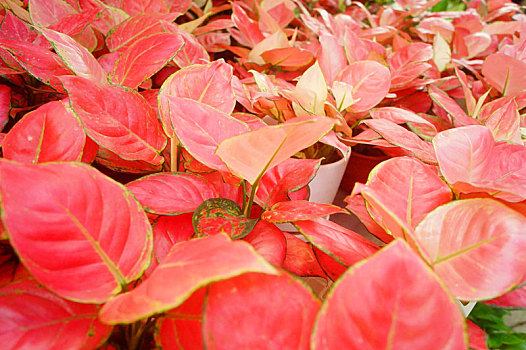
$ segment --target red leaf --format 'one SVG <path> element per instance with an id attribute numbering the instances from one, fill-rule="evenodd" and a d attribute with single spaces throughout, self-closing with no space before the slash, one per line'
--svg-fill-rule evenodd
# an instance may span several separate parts
<path id="1" fill-rule="evenodd" d="M 160 100 L 160 108 L 166 110 L 168 106 L 167 96 L 172 96 L 191 99 L 208 105 L 229 115 L 234 109 L 236 102 L 231 83 L 233 72 L 232 66 L 221 60 L 208 64 L 193 65 L 183 68 L 166 79 L 159 92 Z"/>
<path id="2" fill-rule="evenodd" d="M 369 119 L 362 122 L 373 129 L 391 144 L 401 147 L 409 151 L 416 157 L 424 162 L 433 164 L 436 163 L 436 159 L 433 148 L 431 144 L 420 139 L 417 135 L 398 125 L 386 119 Z"/>
<path id="3" fill-rule="evenodd" d="M 207 166 L 216 170 L 228 172 L 227 167 L 215 152 L 219 144 L 224 140 L 230 137 L 241 134 L 248 131 L 248 126 L 227 114 L 208 105 L 191 99 L 172 96 L 166 96 L 166 105 L 161 105 L 161 112 L 164 117 L 163 122 L 165 127 L 171 124 L 179 140 L 189 153 L 199 161 Z M 166 121 L 168 116 L 170 121 Z"/>
<path id="4" fill-rule="evenodd" d="M 9 86 L 0 84 L 0 130 L 1 132 L 9 120 L 9 116 L 11 107 L 11 89 Z"/>
<path id="5" fill-rule="evenodd" d="M 293 200 L 291 201 L 286 201 L 277 203 L 268 210 L 264 212 L 261 218 L 267 222 L 278 223 L 309 220 L 323 217 L 337 213 L 347 213 L 345 210 L 337 206 L 330 204 L 317 203 L 304 200 Z"/>
<path id="6" fill-rule="evenodd" d="M 373 61 L 357 61 L 348 66 L 336 76 L 335 80 L 348 84 L 349 88 L 348 92 L 354 101 L 347 109 L 352 112 L 362 112 L 370 109 L 383 100 L 389 91 L 390 85 L 391 75 L 388 68 L 377 62 Z M 335 87 L 333 85 L 333 93 Z M 338 106 L 338 98 L 336 97 Z"/>
<path id="7" fill-rule="evenodd" d="M 430 122 L 417 114 L 409 110 L 404 109 L 395 107 L 384 107 L 380 108 L 376 108 L 370 111 L 371 117 L 375 119 L 385 119 L 397 124 L 412 123 L 423 124 L 434 130 L 436 134 L 436 129 L 434 125 Z"/>
<path id="8" fill-rule="evenodd" d="M 50 163 L 38 165 L 24 165 L 4 160 L 0 164 L 0 189 L 2 197 L 2 218 L 12 243 L 23 263 L 41 283 L 63 297 L 84 302 L 101 303 L 121 291 L 122 287 L 139 277 L 151 261 L 151 228 L 146 216 L 137 202 L 123 186 L 109 179 L 91 167 L 80 163 Z"/>
<path id="9" fill-rule="evenodd" d="M 23 21 L 12 13 L 11 11 L 6 11 L 0 29 L 0 38 L 12 39 L 16 40 L 29 42 L 33 43 L 39 34 L 30 28 L 29 24 Z"/>
<path id="10" fill-rule="evenodd" d="M 260 55 L 263 60 L 271 65 L 280 67 L 285 70 L 291 71 L 300 69 L 309 65 L 314 62 L 314 57 L 311 52 L 300 48 L 294 47 L 289 48 L 283 48 L 271 49 L 264 52 Z"/>
<path id="11" fill-rule="evenodd" d="M 397 240 L 366 261 L 351 268 L 337 281 L 321 308 L 312 335 L 312 349 L 445 349 L 467 349 L 467 341 L 464 331 L 464 318 L 456 302 L 447 292 L 428 266 L 401 241 Z M 425 310 L 433 313 L 433 317 L 429 317 Z"/>
<path id="12" fill-rule="evenodd" d="M 518 202 L 526 198 L 526 153 L 524 146 L 509 144 L 502 142 L 495 142 L 490 130 L 482 126 L 469 126 L 443 131 L 436 136 L 433 141 L 440 169 L 447 182 L 457 190 L 465 193 L 485 191 L 499 198 L 503 198 L 509 201 Z"/>
<path id="13" fill-rule="evenodd" d="M 47 30 L 40 27 L 41 32 L 52 45 L 55 51 L 72 71 L 77 75 L 94 81 L 98 83 L 107 83 L 107 75 L 101 66 L 89 51 L 69 36 L 52 30 Z"/>
<path id="14" fill-rule="evenodd" d="M 154 165 L 162 164 L 163 159 L 159 154 L 166 144 L 166 138 L 154 111 L 145 99 L 137 93 L 123 87 L 97 84 L 87 79 L 79 77 L 62 77 L 61 80 L 69 94 L 71 107 L 80 119 L 88 136 L 101 146 L 116 154 L 125 160 L 138 160 Z"/>
<path id="15" fill-rule="evenodd" d="M 45 84 L 49 85 L 61 93 L 65 91 L 58 77 L 64 75 L 70 75 L 74 74 L 61 60 L 58 55 L 31 43 L 14 40 L 4 39 L 0 39 L 0 47 L 6 50 L 13 55 L 17 62 L 27 71 Z"/>
<path id="16" fill-rule="evenodd" d="M 161 216 L 156 222 L 153 228 L 153 238 L 154 252 L 158 262 L 161 262 L 168 253 L 174 244 L 187 240 L 195 233 L 192 224 L 192 213 L 188 213 L 174 216 Z"/>
<path id="17" fill-rule="evenodd" d="M 276 266 L 282 265 L 287 251 L 287 244 L 283 232 L 274 225 L 261 220 L 260 219 L 253 230 L 243 239 L 250 243 L 258 253 L 262 256 L 270 263 Z"/>
<path id="18" fill-rule="evenodd" d="M 270 207 L 279 202 L 287 201 L 292 194 L 302 194 L 299 192 L 306 192 L 304 196 L 296 199 L 305 199 L 308 194 L 307 185 L 315 176 L 322 160 L 316 159 L 300 159 L 290 158 L 279 164 L 266 172 L 261 179 L 256 194 L 256 201 L 264 208 Z"/>
<path id="19" fill-rule="evenodd" d="M 80 161 L 82 157 L 86 138 L 81 126 L 71 109 L 65 107 L 63 103 L 59 101 L 53 101 L 45 104 L 33 111 L 28 113 L 17 123 L 14 126 L 7 135 L 3 143 L 3 154 L 5 158 L 25 163 L 33 164 L 52 161 Z"/>
<path id="20" fill-rule="evenodd" d="M 0 321 L 0 339 L 3 349 L 7 350 L 30 349 L 64 349 L 68 348 L 83 349 L 94 349 L 102 345 L 111 332 L 113 327 L 101 324 L 97 318 L 98 308 L 94 305 L 76 303 L 65 300 L 46 290 L 35 281 L 30 279 L 26 279 L 6 286 L 0 289 L 0 307 L 2 314 Z"/>
<path id="21" fill-rule="evenodd" d="M 157 313 L 163 312 L 181 305 L 194 291 L 212 282 L 230 278 L 248 272 L 257 272 L 275 274 L 276 270 L 255 252 L 248 243 L 240 241 L 230 241 L 224 234 L 220 234 L 178 243 L 177 243 L 148 279 L 133 291 L 121 294 L 107 302 L 103 307 L 99 316 L 102 321 L 107 324 L 130 323 Z"/>
<path id="22" fill-rule="evenodd" d="M 516 285 L 520 283 L 526 272 L 526 237 L 522 234 L 526 219 L 522 215 L 493 199 L 481 198 L 454 201 L 440 207 L 428 214 L 415 230 L 415 236 L 421 248 L 434 267 L 435 271 L 454 296 L 462 300 L 477 300 L 493 298 L 506 292 Z"/>
<path id="23" fill-rule="evenodd" d="M 496 305 L 502 307 L 517 307 L 526 308 L 526 286 L 515 289 L 501 296 L 491 300 L 484 302 L 486 303 Z"/>
<path id="24" fill-rule="evenodd" d="M 317 276 L 324 277 L 326 276 L 317 260 L 316 256 L 311 245 L 298 238 L 294 235 L 287 232 L 283 232 L 284 236 L 286 239 L 286 254 L 283 263 L 283 268 L 294 274 L 301 276 Z"/>
<path id="25" fill-rule="evenodd" d="M 156 325 L 156 331 L 154 334 L 156 344 L 160 347 L 164 349 L 195 350 L 204 348 L 202 337 L 202 315 L 207 288 L 203 287 L 195 292 L 182 304 L 178 307 L 167 312 L 165 317 L 159 318 Z"/>
<path id="26" fill-rule="evenodd" d="M 173 24 L 165 23 L 166 29 L 181 36 L 184 40 L 184 46 L 174 58 L 174 61 L 180 68 L 189 66 L 193 64 L 198 64 L 210 61 L 210 57 L 207 52 L 207 51 L 193 35 L 181 29 L 177 26 Z"/>
<path id="27" fill-rule="evenodd" d="M 140 39 L 136 41 L 125 50 L 116 62 L 110 78 L 114 83 L 135 89 L 143 82 L 158 71 L 174 58 L 177 53 L 182 47 L 184 43 L 180 35 L 172 33 L 157 33 Z"/>
<path id="28" fill-rule="evenodd" d="M 134 16 L 128 18 L 113 29 L 108 35 L 106 39 L 106 43 L 110 51 L 125 51 L 130 46 L 141 39 L 164 31 L 164 22 L 161 20 L 172 21 L 178 16 L 174 14 L 168 14 L 148 13 Z"/>
<path id="29" fill-rule="evenodd" d="M 494 53 L 486 58 L 482 67 L 482 72 L 483 74 L 490 84 L 505 96 L 511 96 L 525 89 L 526 89 L 526 77 L 523 73 L 526 69 L 526 63 L 502 53 Z"/>
<path id="30" fill-rule="evenodd" d="M 241 2 L 232 2 L 232 21 L 234 22 L 235 26 L 242 34 L 243 39 L 240 43 L 248 46 L 253 47 L 265 38 L 259 28 L 258 24 L 249 17 L 243 8 L 240 4 Z"/>
<path id="31" fill-rule="evenodd" d="M 89 25 L 96 21 L 103 10 L 102 8 L 91 8 L 83 11 L 79 13 L 72 14 L 65 17 L 59 18 L 61 19 L 48 28 L 72 37 L 81 37 L 86 33 L 90 33 L 92 30 L 92 28 L 88 28 Z M 84 42 L 83 39 L 79 41 Z"/>
<path id="32" fill-rule="evenodd" d="M 357 194 L 358 195 L 351 195 L 344 199 L 347 204 L 345 208 L 352 212 L 368 230 L 372 234 L 382 241 L 386 243 L 391 242 L 394 238 L 390 234 L 386 233 L 384 229 L 371 217 L 373 215 L 368 211 L 372 211 L 370 207 L 368 209 L 366 203 L 364 199 L 361 195 Z"/>
<path id="33" fill-rule="evenodd" d="M 252 185 L 269 169 L 287 159 L 296 153 L 313 144 L 331 130 L 334 124 L 334 119 L 322 117 L 313 118 L 307 117 L 296 117 L 287 122 L 272 126 L 268 126 L 237 136 L 232 137 L 222 142 L 215 153 L 226 163 L 233 174 L 248 181 Z"/>
<path id="34" fill-rule="evenodd" d="M 208 199 L 218 197 L 216 189 L 204 179 L 196 175 L 180 173 L 181 174 L 166 173 L 162 173 L 143 177 L 135 181 L 129 183 L 125 186 L 131 191 L 147 212 L 160 215 L 174 215 L 189 212 L 193 212 L 204 201 Z"/>
<path id="35" fill-rule="evenodd" d="M 203 322 L 203 331 L 206 348 L 219 350 L 235 348 L 242 349 L 301 349 L 308 350 L 310 335 L 320 303 L 305 286 L 287 274 L 276 276 L 251 273 L 247 274 L 211 285 L 205 307 L 205 314 Z"/>
<path id="36" fill-rule="evenodd" d="M 356 233 L 328 220 L 320 218 L 312 221 L 299 221 L 294 223 L 302 234 L 314 245 L 325 253 L 328 254 L 341 264 L 345 266 L 350 266 L 374 254 L 380 248 Z"/>
<path id="37" fill-rule="evenodd" d="M 487 343 L 487 333 L 469 319 L 467 319 L 467 331 L 469 338 L 469 348 L 475 350 L 488 350 Z"/>

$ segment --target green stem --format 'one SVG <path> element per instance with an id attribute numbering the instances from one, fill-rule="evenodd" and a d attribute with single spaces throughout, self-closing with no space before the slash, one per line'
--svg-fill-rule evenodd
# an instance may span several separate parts
<path id="1" fill-rule="evenodd" d="M 241 186 L 242 186 L 243 194 L 243 207 L 242 205 L 243 211 L 246 209 L 247 203 L 247 198 L 246 185 L 246 181 L 242 181 Z"/>
<path id="2" fill-rule="evenodd" d="M 252 186 L 252 187 L 248 203 L 245 208 L 244 213 L 243 213 L 246 218 L 250 218 L 252 207 L 254 199 L 259 183 L 260 177 L 262 176 L 258 177 Z"/>

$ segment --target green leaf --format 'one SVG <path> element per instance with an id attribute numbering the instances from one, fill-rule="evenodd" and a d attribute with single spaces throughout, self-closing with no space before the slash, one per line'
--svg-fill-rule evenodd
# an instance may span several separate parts
<path id="1" fill-rule="evenodd" d="M 488 305 L 482 303 L 478 303 L 468 317 L 488 334 L 488 339 L 487 344 L 490 349 L 511 350 L 526 350 L 526 333 L 517 332 L 505 324 L 504 317 L 511 312 L 506 308 Z"/>

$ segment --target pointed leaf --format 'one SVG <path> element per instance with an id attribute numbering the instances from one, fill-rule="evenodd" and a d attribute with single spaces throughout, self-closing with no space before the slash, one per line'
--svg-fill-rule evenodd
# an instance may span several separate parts
<path id="1" fill-rule="evenodd" d="M 170 121 L 174 131 L 181 143 L 192 156 L 205 165 L 213 169 L 228 172 L 228 169 L 221 159 L 214 152 L 222 141 L 230 137 L 241 134 L 248 131 L 248 126 L 227 114 L 208 105 L 191 99 L 172 96 L 166 96 L 167 106 L 161 106 L 163 115 L 169 117 L 169 121 L 164 117 L 164 127 Z"/>
<path id="2" fill-rule="evenodd" d="M 310 334 L 315 318 L 320 306 L 319 300 L 302 284 L 287 274 L 277 276 L 252 273 L 247 274 L 211 285 L 205 307 L 205 314 L 203 322 L 204 343 L 208 349 L 226 349 L 230 348 L 249 349 L 265 348 L 270 350 L 287 349 L 308 350 Z M 274 307 L 268 307 L 271 303 Z"/>
<path id="3" fill-rule="evenodd" d="M 496 100 L 491 102 L 501 102 L 499 107 L 492 111 L 489 117 L 486 118 L 484 125 L 489 128 L 492 132 L 495 140 L 502 141 L 509 141 L 518 144 L 522 144 L 520 128 L 520 119 L 521 119 L 517 105 L 513 99 L 505 97 L 503 102 Z M 481 112 L 481 117 L 486 113 Z M 485 107 L 483 111 L 487 110 Z"/>
<path id="4" fill-rule="evenodd" d="M 13 55 L 17 62 L 27 71 L 45 84 L 49 85 L 60 92 L 64 92 L 62 85 L 58 77 L 62 75 L 70 75 L 74 74 L 62 61 L 57 54 L 53 53 L 48 50 L 31 43 L 14 40 L 4 39 L 0 39 L 0 47 L 6 50 Z"/>
<path id="5" fill-rule="evenodd" d="M 126 160 L 139 160 L 155 165 L 163 163 L 163 159 L 159 154 L 166 144 L 166 138 L 154 111 L 145 99 L 137 93 L 122 87 L 97 84 L 85 78 L 77 77 L 62 77 L 61 80 L 69 95 L 71 107 L 80 119 L 88 136 L 98 144 Z"/>
<path id="6" fill-rule="evenodd" d="M 504 293 L 520 283 L 526 271 L 525 265 L 526 257 L 526 238 L 523 234 L 526 218 L 513 210 L 495 200 L 486 198 L 458 200 L 440 207 L 426 216 L 416 229 L 415 235 L 420 245 L 432 263 L 437 274 L 446 285 L 454 296 L 462 300 L 476 300 L 493 298 Z"/>
<path id="7" fill-rule="evenodd" d="M 336 283 L 322 306 L 313 331 L 311 346 L 313 350 L 336 349 L 463 349 L 467 349 L 467 338 L 465 334 L 463 316 L 456 302 L 447 292 L 428 266 L 401 241 L 395 241 L 368 260 L 349 269 Z M 427 317 L 425 310 L 433 313 L 434 317 Z"/>
<path id="8" fill-rule="evenodd" d="M 372 217 L 374 215 L 371 211 L 371 207 L 368 208 L 364 199 L 362 195 L 356 194 L 352 194 L 344 199 L 347 204 L 345 208 L 355 215 L 362 224 L 366 227 L 367 231 L 376 237 L 383 242 L 388 243 L 392 241 L 394 237 L 387 233 Z"/>
<path id="9" fill-rule="evenodd" d="M 468 116 L 460 106 L 450 97 L 443 91 L 432 85 L 429 85 L 429 94 L 431 98 L 451 116 L 454 120 L 456 126 L 475 125 L 479 124 L 477 120 Z"/>
<path id="10" fill-rule="evenodd" d="M 370 111 L 371 117 L 375 119 L 385 119 L 393 122 L 397 124 L 409 123 L 422 124 L 428 126 L 436 131 L 435 127 L 432 123 L 415 113 L 409 110 L 395 107 L 383 107 L 381 108 L 376 108 Z"/>
<path id="11" fill-rule="evenodd" d="M 245 218 L 239 205 L 235 202 L 229 199 L 221 198 L 211 198 L 199 205 L 193 214 L 192 221 L 196 236 L 200 237 L 208 235 L 215 235 L 223 232 L 233 239 L 243 238 L 250 233 L 258 221 L 258 219 L 251 219 Z"/>
<path id="12" fill-rule="evenodd" d="M 504 198 L 509 201 L 518 202 L 526 198 L 526 150 L 523 146 L 494 141 L 491 131 L 487 128 L 482 126 L 469 126 L 443 131 L 436 136 L 433 141 L 440 169 L 447 182 L 460 192 L 487 192 L 499 198 Z"/>
<path id="13" fill-rule="evenodd" d="M 437 33 L 434 37 L 433 42 L 433 61 L 437 67 L 437 69 L 441 72 L 445 70 L 447 66 L 451 61 L 451 49 L 449 44 L 441 35 Z"/>
<path id="14" fill-rule="evenodd" d="M 316 276 L 325 277 L 325 274 L 320 265 L 313 250 L 312 246 L 296 236 L 287 232 L 283 232 L 286 239 L 286 255 L 282 265 L 284 269 L 299 276 Z"/>
<path id="15" fill-rule="evenodd" d="M 41 283 L 63 297 L 85 302 L 102 303 L 111 296 L 119 293 L 124 286 L 139 277 L 149 264 L 151 257 L 151 227 L 139 204 L 123 186 L 109 179 L 91 167 L 80 163 L 48 163 L 40 165 L 25 165 L 5 160 L 0 162 L 0 190 L 2 201 L 2 219 L 11 241 L 23 263 Z"/>
<path id="16" fill-rule="evenodd" d="M 80 123 L 70 108 L 65 107 L 63 103 L 59 101 L 53 101 L 45 104 L 33 111 L 26 114 L 9 132 L 3 142 L 2 147 L 4 158 L 14 160 L 25 163 L 33 164 L 52 161 L 80 161 L 82 157 L 86 138 Z"/>
<path id="17" fill-rule="evenodd" d="M 261 53 L 261 57 L 265 62 L 270 64 L 281 68 L 288 71 L 301 69 L 303 67 L 310 65 L 314 60 L 314 56 L 310 51 L 295 47 L 288 48 L 283 48 L 271 49 Z"/>
<path id="18" fill-rule="evenodd" d="M 318 55 L 319 64 L 328 85 L 331 87 L 337 75 L 347 66 L 347 62 L 344 49 L 335 36 L 325 34 L 320 36 L 319 40 L 321 45 L 321 49 Z"/>
<path id="19" fill-rule="evenodd" d="M 402 127 L 386 119 L 369 119 L 362 122 L 373 129 L 390 143 L 403 148 L 411 152 L 417 158 L 427 163 L 436 163 L 436 158 L 431 144 L 422 140 L 413 133 Z"/>
<path id="20" fill-rule="evenodd" d="M 297 221 L 309 220 L 322 217 L 336 213 L 347 213 L 344 209 L 334 205 L 311 202 L 304 200 L 294 200 L 290 201 L 280 202 L 274 205 L 271 209 L 264 212 L 262 216 L 263 220 L 273 223 L 279 223 Z"/>
<path id="21" fill-rule="evenodd" d="M 119 51 L 124 51 L 134 43 L 142 38 L 158 33 L 163 32 L 164 24 L 161 20 L 173 21 L 177 16 L 173 14 L 145 13 L 147 14 L 141 14 L 127 18 L 126 20 L 122 22 L 109 33 L 106 39 L 106 43 L 110 52 Z"/>
<path id="22" fill-rule="evenodd" d="M 286 252 L 288 255 L 287 248 L 287 244 L 283 232 L 274 225 L 259 219 L 254 229 L 243 239 L 252 245 L 256 251 L 270 263 L 276 266 L 281 266 L 285 258 Z"/>
<path id="23" fill-rule="evenodd" d="M 331 130 L 334 124 L 334 119 L 320 117 L 316 118 L 298 117 L 289 121 L 273 126 L 269 126 L 227 139 L 220 144 L 216 152 L 227 165 L 234 175 L 248 180 L 252 185 L 269 169 L 290 157 L 301 150 L 313 144 Z"/>
<path id="24" fill-rule="evenodd" d="M 47 27 L 57 22 L 61 18 L 71 15 L 76 14 L 77 12 L 74 7 L 70 5 L 67 1 L 61 0 L 31 0 L 29 6 L 29 10 L 32 22 L 32 24 L 36 25 L 40 27 Z"/>
<path id="25" fill-rule="evenodd" d="M 130 182 L 126 186 L 134 195 L 146 211 L 153 214 L 162 215 L 171 215 L 192 212 L 207 199 L 218 197 L 218 193 L 214 187 L 204 179 L 198 176 L 192 174 L 178 173 L 162 173 L 143 177 L 135 181 Z"/>
<path id="26" fill-rule="evenodd" d="M 297 83 L 295 91 L 300 100 L 300 106 L 294 105 L 294 110 L 297 116 L 312 114 L 319 115 L 324 115 L 324 104 L 327 99 L 328 91 L 327 83 L 317 60 L 314 64 L 305 71 Z"/>
<path id="27" fill-rule="evenodd" d="M 155 257 L 158 262 L 162 262 L 174 244 L 190 239 L 194 232 L 192 224 L 192 213 L 183 214 L 174 216 L 161 216 L 155 223 L 153 230 L 153 242 Z"/>
<path id="28" fill-rule="evenodd" d="M 195 36 L 187 32 L 180 27 L 175 25 L 171 23 L 165 24 L 165 25 L 169 31 L 175 33 L 179 35 L 183 38 L 184 42 L 184 46 L 182 48 L 174 58 L 176 65 L 182 68 L 194 64 L 199 64 L 210 61 L 210 57 L 205 48 L 197 39 Z"/>
<path id="29" fill-rule="evenodd" d="M 335 80 L 348 84 L 351 88 L 350 92 L 354 101 L 347 109 L 352 112 L 362 112 L 370 109 L 382 101 L 389 91 L 390 85 L 391 75 L 388 68 L 378 62 L 372 61 L 358 61 L 349 65 L 336 76 Z"/>
<path id="30" fill-rule="evenodd" d="M 494 53 L 486 58 L 482 67 L 482 73 L 491 85 L 505 96 L 511 96 L 525 89 L 526 89 L 526 76 L 521 72 L 524 72 L 526 68 L 526 63 L 525 63 L 510 56 L 500 53 Z"/>
<path id="31" fill-rule="evenodd" d="M 11 105 L 10 100 L 11 102 L 11 88 L 6 85 L 0 85 L 0 131 L 2 131 L 9 119 L 9 117 Z"/>
<path id="32" fill-rule="evenodd" d="M 129 87 L 135 89 L 143 82 L 154 74 L 167 64 L 177 53 L 182 47 L 184 43 L 182 38 L 178 34 L 172 33 L 157 33 L 150 36 L 137 40 L 125 50 L 115 64 L 114 68 L 110 75 L 111 81 L 117 84 Z"/>
<path id="33" fill-rule="evenodd" d="M 413 158 L 405 157 L 397 157 L 385 161 L 373 169 L 366 184 L 361 191 L 366 200 L 374 196 L 377 202 L 382 202 L 389 210 L 393 214 L 408 227 L 415 228 L 425 215 L 437 207 L 452 200 L 452 194 L 448 185 L 440 179 L 436 172 L 436 168 L 425 164 Z M 382 218 L 375 218 L 377 222 L 382 222 Z M 389 231 L 389 227 L 384 227 Z"/>
<path id="34" fill-rule="evenodd" d="M 347 229 L 331 221 L 321 218 L 309 221 L 299 221 L 294 223 L 301 233 L 315 246 L 325 253 L 328 254 L 342 265 L 349 266 L 374 254 L 380 248 L 353 231 Z"/>
<path id="35" fill-rule="evenodd" d="M 298 194 L 305 192 L 305 196 L 296 199 L 305 199 L 308 194 L 307 185 L 315 176 L 322 160 L 316 159 L 300 159 L 290 158 L 279 164 L 266 172 L 261 179 L 256 194 L 255 201 L 264 208 L 270 207 L 279 202 L 286 202 L 293 193 Z"/>
<path id="36" fill-rule="evenodd" d="M 432 45 L 424 43 L 413 43 L 395 52 L 388 60 L 389 66 L 391 73 L 391 87 L 401 88 L 407 85 L 431 67 L 429 64 L 425 63 L 433 58 L 433 49 Z"/>
<path id="37" fill-rule="evenodd" d="M 275 269 L 255 252 L 248 243 L 239 240 L 231 242 L 226 235 L 218 234 L 175 244 L 160 265 L 155 269 L 150 277 L 134 290 L 117 296 L 104 305 L 99 316 L 102 321 L 107 324 L 130 323 L 179 306 L 196 290 L 212 282 L 230 278 L 248 272 L 257 272 L 273 274 L 277 273 Z"/>
<path id="38" fill-rule="evenodd" d="M 62 59 L 69 69 L 70 69 L 77 75 L 94 81 L 98 83 L 107 83 L 107 75 L 101 66 L 89 51 L 69 36 L 52 30 L 40 28 L 40 31 L 53 46 L 54 50 Z"/>
<path id="39" fill-rule="evenodd" d="M 173 96 L 191 99 L 211 106 L 224 113 L 229 114 L 233 112 L 236 102 L 231 83 L 233 75 L 233 67 L 220 60 L 208 64 L 190 65 L 178 71 L 165 80 L 159 92 L 159 102 L 161 110 L 167 109 L 167 103 L 166 96 Z"/>
<path id="40" fill-rule="evenodd" d="M 35 348 L 48 349 L 63 349 L 67 348 L 86 349 L 92 349 L 102 345 L 111 332 L 113 327 L 101 324 L 97 317 L 99 308 L 94 305 L 74 303 L 63 299 L 41 287 L 35 280 L 27 279 L 6 286 L 0 289 L 0 308 L 2 316 L 0 320 L 0 339 L 3 349 L 10 350 Z"/>

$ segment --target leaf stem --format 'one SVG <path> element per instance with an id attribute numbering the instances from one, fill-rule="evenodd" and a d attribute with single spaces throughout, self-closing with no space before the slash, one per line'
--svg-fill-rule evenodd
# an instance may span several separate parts
<path id="1" fill-rule="evenodd" d="M 175 139 L 176 138 L 170 138 L 170 160 L 171 172 L 176 172 L 178 169 L 178 150 L 177 143 Z"/>

